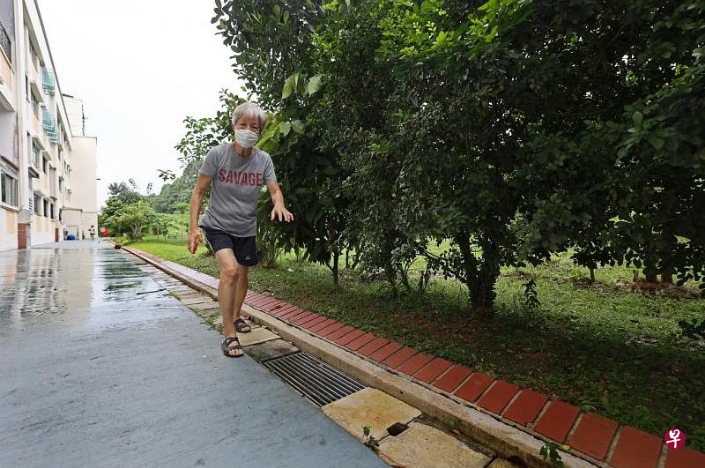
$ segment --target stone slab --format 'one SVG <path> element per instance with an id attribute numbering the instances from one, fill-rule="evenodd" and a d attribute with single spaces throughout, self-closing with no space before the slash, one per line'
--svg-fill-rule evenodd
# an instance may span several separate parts
<path id="1" fill-rule="evenodd" d="M 209 306 L 212 305 L 213 301 L 212 299 L 208 297 L 201 294 L 196 295 L 198 296 L 190 297 L 181 297 L 180 299 L 183 304 L 190 306 L 204 304 Z"/>
<path id="2" fill-rule="evenodd" d="M 388 435 L 387 428 L 398 422 L 407 424 L 422 414 L 419 410 L 374 388 L 366 388 L 360 391 L 322 407 L 324 413 L 361 441 L 364 441 L 363 429 L 366 425 L 370 427 L 370 435 L 378 440 Z"/>
<path id="3" fill-rule="evenodd" d="M 383 459 L 391 461 L 396 465 L 419 468 L 434 468 L 438 467 L 455 468 L 483 468 L 492 460 L 488 456 L 472 449 L 454 437 L 436 428 L 413 421 L 406 430 L 397 436 L 390 436 L 381 441 L 378 451 L 384 454 Z"/>
<path id="4" fill-rule="evenodd" d="M 253 327 L 250 333 L 238 333 L 238 337 L 240 342 L 243 346 L 248 346 L 257 344 L 273 340 L 279 339 L 280 337 L 269 330 L 265 328 L 261 327 Z"/>
<path id="5" fill-rule="evenodd" d="M 173 295 L 180 300 L 192 299 L 200 296 L 201 293 L 190 288 L 186 286 L 184 288 L 180 288 L 170 289 L 169 292 Z"/>
<path id="6" fill-rule="evenodd" d="M 513 463 L 508 460 L 501 458 L 497 458 L 486 468 L 519 468 L 520 466 Z"/>
<path id="7" fill-rule="evenodd" d="M 282 339 L 277 339 L 262 343 L 248 346 L 246 350 L 247 355 L 259 362 L 280 357 L 298 352 L 300 350 L 292 344 Z"/>
<path id="8" fill-rule="evenodd" d="M 186 304 L 193 310 L 199 312 L 206 312 L 215 311 L 220 313 L 220 311 L 218 303 L 213 301 L 208 298 L 210 300 L 207 302 L 200 302 L 192 304 Z"/>

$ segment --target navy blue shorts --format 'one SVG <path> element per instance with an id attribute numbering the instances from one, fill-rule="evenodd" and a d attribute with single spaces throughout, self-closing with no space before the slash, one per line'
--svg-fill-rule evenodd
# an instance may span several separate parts
<path id="1" fill-rule="evenodd" d="M 229 249 L 233 250 L 237 262 L 241 265 L 249 267 L 256 265 L 258 260 L 256 240 L 256 236 L 244 237 L 239 237 L 233 236 L 223 231 L 201 226 L 205 234 L 207 240 L 211 247 L 211 249 L 214 253 L 223 249 Z"/>

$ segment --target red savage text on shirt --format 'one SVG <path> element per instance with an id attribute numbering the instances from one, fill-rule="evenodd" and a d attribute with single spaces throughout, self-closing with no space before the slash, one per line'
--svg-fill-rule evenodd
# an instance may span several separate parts
<path id="1" fill-rule="evenodd" d="M 263 185 L 263 174 L 243 171 L 239 172 L 231 170 L 227 170 L 223 168 L 219 172 L 219 182 L 227 183 L 237 185 L 259 186 Z"/>

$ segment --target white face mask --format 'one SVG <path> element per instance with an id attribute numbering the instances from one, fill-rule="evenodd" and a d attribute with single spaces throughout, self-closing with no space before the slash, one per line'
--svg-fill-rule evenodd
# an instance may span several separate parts
<path id="1" fill-rule="evenodd" d="M 234 133 L 235 133 L 236 142 L 244 148 L 250 148 L 254 146 L 257 142 L 259 138 L 258 134 L 248 130 L 241 129 L 237 129 Z"/>

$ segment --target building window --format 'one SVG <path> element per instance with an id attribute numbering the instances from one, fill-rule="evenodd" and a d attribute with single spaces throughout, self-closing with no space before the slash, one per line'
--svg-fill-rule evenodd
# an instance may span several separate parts
<path id="1" fill-rule="evenodd" d="M 30 39 L 30 57 L 32 62 L 36 68 L 39 68 L 40 64 L 39 54 L 38 53 L 32 41 Z"/>
<path id="2" fill-rule="evenodd" d="M 48 217 L 50 214 L 49 205 L 49 201 L 47 200 L 43 200 L 43 215 Z"/>
<path id="3" fill-rule="evenodd" d="M 2 21 L 0 21 L 0 47 L 8 59 L 8 60 L 12 61 L 12 40 L 9 33 L 4 26 Z M 12 5 L 12 3 L 9 4 Z"/>
<path id="4" fill-rule="evenodd" d="M 38 168 L 40 163 L 41 153 L 41 151 L 37 145 L 33 144 L 32 145 L 32 161 L 34 166 Z"/>
<path id="5" fill-rule="evenodd" d="M 48 161 L 46 158 L 42 158 L 42 171 L 46 174 L 48 171 Z"/>
<path id="6" fill-rule="evenodd" d="M 35 214 L 39 215 L 43 214 L 41 212 L 42 205 L 41 204 L 41 198 L 36 194 L 34 194 L 33 199 L 33 205 Z"/>
<path id="7" fill-rule="evenodd" d="M 55 219 L 55 205 L 56 204 L 52 203 L 50 205 L 50 217 L 51 219 Z"/>
<path id="8" fill-rule="evenodd" d="M 1 202 L 10 206 L 17 207 L 18 205 L 18 183 L 17 179 L 8 175 L 4 173 L 0 173 L 0 200 Z"/>
<path id="9" fill-rule="evenodd" d="M 39 118 L 39 112 L 40 106 L 38 101 L 36 97 L 35 96 L 34 91 L 30 89 L 29 96 L 30 94 L 30 99 L 31 107 L 36 117 Z"/>

